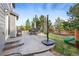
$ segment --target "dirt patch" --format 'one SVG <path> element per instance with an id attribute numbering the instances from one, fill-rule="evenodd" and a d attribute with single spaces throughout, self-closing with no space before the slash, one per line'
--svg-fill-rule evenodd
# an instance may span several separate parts
<path id="1" fill-rule="evenodd" d="M 39 33 L 38 35 L 43 36 L 47 36 L 43 33 Z"/>
<path id="2" fill-rule="evenodd" d="M 57 56 L 63 56 L 63 55 L 55 51 L 52 51 L 53 54 Z"/>
<path id="3" fill-rule="evenodd" d="M 60 53 L 53 50 L 54 51 L 50 50 L 50 52 L 54 54 L 56 56 L 65 56 Z"/>

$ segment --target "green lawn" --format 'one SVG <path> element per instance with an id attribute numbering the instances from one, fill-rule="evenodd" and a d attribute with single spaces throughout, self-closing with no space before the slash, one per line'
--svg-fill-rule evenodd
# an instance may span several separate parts
<path id="1" fill-rule="evenodd" d="M 52 49 L 55 51 L 60 53 L 64 55 L 72 56 L 79 55 L 79 49 L 77 49 L 77 48 L 70 45 L 67 45 L 67 48 L 64 48 L 65 43 L 64 42 L 65 36 L 64 36 L 53 34 L 50 33 L 49 36 L 49 38 L 55 41 L 56 42 L 56 46 Z"/>

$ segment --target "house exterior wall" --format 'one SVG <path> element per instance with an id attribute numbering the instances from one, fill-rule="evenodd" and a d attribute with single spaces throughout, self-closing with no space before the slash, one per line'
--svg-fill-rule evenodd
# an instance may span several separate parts
<path id="1" fill-rule="evenodd" d="M 2 53 L 2 49 L 4 48 L 5 38 L 5 14 L 2 4 L 0 4 L 0 56 Z"/>
<path id="2" fill-rule="evenodd" d="M 2 51 L 4 47 L 5 42 L 8 39 L 8 30 L 10 30 L 11 31 L 11 35 L 14 35 L 15 36 L 16 33 L 16 29 L 15 29 L 16 27 L 15 27 L 16 19 L 15 16 L 12 15 L 10 15 L 10 12 L 13 11 L 13 6 L 12 6 L 12 3 L 0 3 L 0 56 L 2 54 L 3 51 Z M 10 23 L 11 26 L 9 26 L 9 19 L 12 22 Z M 10 27 L 11 27 L 11 28 Z M 10 29 L 9 28 L 10 28 Z"/>
<path id="3" fill-rule="evenodd" d="M 0 3 L 3 9 L 4 9 L 3 12 L 4 10 L 4 15 L 5 19 L 3 20 L 5 21 L 4 25 L 5 23 L 4 28 L 5 32 L 4 30 L 5 36 L 5 40 L 7 40 L 9 36 L 8 33 L 9 27 L 9 23 L 10 11 L 13 11 L 13 8 L 12 3 Z"/>

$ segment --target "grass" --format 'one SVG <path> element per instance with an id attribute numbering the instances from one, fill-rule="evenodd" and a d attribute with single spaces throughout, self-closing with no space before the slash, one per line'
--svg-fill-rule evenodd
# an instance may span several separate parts
<path id="1" fill-rule="evenodd" d="M 56 43 L 55 48 L 54 46 L 53 50 L 60 53 L 64 55 L 71 56 L 75 56 L 79 55 L 79 49 L 77 49 L 77 48 L 70 45 L 64 43 L 65 36 L 64 36 L 53 34 L 50 33 L 49 36 L 49 38 L 55 41 Z M 66 45 L 66 48 L 64 48 L 64 45 Z"/>

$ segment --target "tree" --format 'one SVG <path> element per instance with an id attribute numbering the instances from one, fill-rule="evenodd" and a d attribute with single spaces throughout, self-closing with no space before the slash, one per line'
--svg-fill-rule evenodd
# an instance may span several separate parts
<path id="1" fill-rule="evenodd" d="M 48 23 L 49 29 L 52 29 L 53 26 L 51 20 L 49 20 Z"/>
<path id="2" fill-rule="evenodd" d="M 30 22 L 32 23 L 32 28 L 34 28 L 34 21 Z"/>
<path id="3" fill-rule="evenodd" d="M 32 26 L 34 28 L 39 29 L 40 25 L 40 20 L 39 20 L 37 15 L 35 15 L 34 19 L 33 17 Z"/>
<path id="4" fill-rule="evenodd" d="M 63 20 L 59 19 L 61 18 L 59 16 L 56 20 L 55 25 L 55 30 L 56 28 L 59 34 L 62 32 L 60 31 L 64 29 L 63 24 Z"/>
<path id="5" fill-rule="evenodd" d="M 38 22 L 36 21 L 39 20 L 37 15 L 35 15 L 35 17 L 33 19 L 34 22 Z"/>
<path id="6" fill-rule="evenodd" d="M 29 19 L 27 19 L 25 25 L 26 30 L 29 30 L 31 28 Z"/>
<path id="7" fill-rule="evenodd" d="M 73 19 L 68 20 L 70 21 L 70 27 L 73 29 L 75 29 L 75 26 L 79 25 L 79 3 L 77 4 L 73 5 L 75 6 L 70 7 L 69 11 L 66 13 Z"/>
<path id="8" fill-rule="evenodd" d="M 46 19 L 44 15 L 42 15 L 38 18 L 40 19 L 40 23 L 41 27 L 40 28 L 42 29 L 40 29 L 43 33 L 44 29 L 44 22 Z"/>
<path id="9" fill-rule="evenodd" d="M 45 16 L 43 15 L 41 15 L 38 19 L 38 16 L 36 14 L 35 17 L 34 17 L 32 22 L 30 23 L 32 23 L 32 27 L 37 29 L 41 31 L 42 32 L 46 31 L 45 30 L 45 24 L 47 24 L 47 21 Z M 49 28 L 52 28 L 52 24 L 50 19 L 49 22 Z"/>
<path id="10" fill-rule="evenodd" d="M 78 18 L 79 20 L 79 2 L 78 4 L 74 4 L 76 5 L 70 7 L 69 11 L 67 13 L 69 16 Z"/>
<path id="11" fill-rule="evenodd" d="M 68 21 L 64 21 L 63 24 L 64 30 L 68 31 L 69 29 L 70 31 L 69 27 L 70 29 L 70 25 Z"/>

